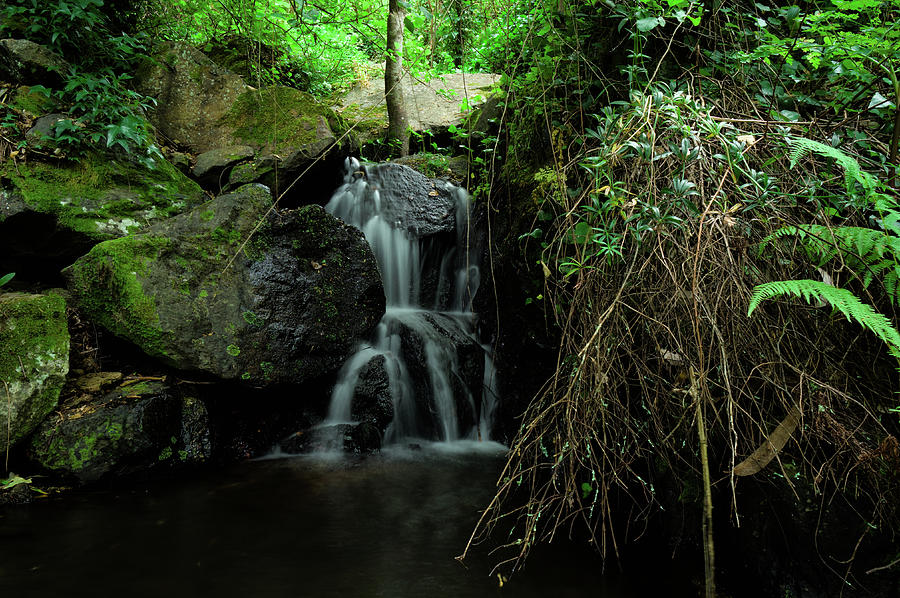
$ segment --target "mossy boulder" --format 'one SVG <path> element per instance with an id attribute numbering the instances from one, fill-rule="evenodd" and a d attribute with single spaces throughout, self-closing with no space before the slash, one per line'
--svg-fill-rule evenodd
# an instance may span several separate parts
<path id="1" fill-rule="evenodd" d="M 225 119 L 233 128 L 232 142 L 253 147 L 257 152 L 257 160 L 232 170 L 231 187 L 249 182 L 256 182 L 269 186 L 277 196 L 303 176 L 303 189 L 310 190 L 318 184 L 314 179 L 327 179 L 329 174 L 337 172 L 341 162 L 354 146 L 354 138 L 345 135 L 347 127 L 344 122 L 334 111 L 318 101 L 308 93 L 287 86 L 273 86 L 246 92 L 237 99 Z M 338 182 L 334 181 L 325 190 L 319 189 L 312 192 L 323 195 L 332 191 Z"/>
<path id="2" fill-rule="evenodd" d="M 374 257 L 361 232 L 340 222 L 317 205 L 278 213 L 267 188 L 250 184 L 149 229 L 146 233 L 100 243 L 65 271 L 75 302 L 97 323 L 141 347 L 146 353 L 180 369 L 205 371 L 224 379 L 238 379 L 257 386 L 287 382 L 301 382 L 338 369 L 357 341 L 375 326 L 384 310 L 384 294 Z"/>
<path id="3" fill-rule="evenodd" d="M 69 63 L 60 56 L 41 45 L 31 41 L 22 39 L 2 39 L 0 43 L 0 79 L 26 85 L 43 84 L 50 87 L 60 84 L 62 80 L 62 75 L 68 71 L 70 67 Z"/>
<path id="4" fill-rule="evenodd" d="M 58 294 L 35 295 L 18 293 L 0 294 L 0 379 L 3 383 L 0 393 L 0 451 L 4 451 L 31 433 L 56 406 L 69 366 L 69 335 L 67 327 L 65 300 Z"/>
<path id="5" fill-rule="evenodd" d="M 256 90 L 248 90 L 238 97 L 223 120 L 233 128 L 233 137 L 237 142 L 255 147 L 262 154 L 272 154 L 286 156 L 299 152 L 305 157 L 315 157 L 322 154 L 344 131 L 343 123 L 331 109 L 318 101 L 311 94 L 286 86 L 272 86 Z"/>
<path id="6" fill-rule="evenodd" d="M 158 47 L 152 58 L 148 59 L 137 74 L 136 80 L 138 91 L 155 99 L 158 105 L 150 113 L 150 120 L 164 136 L 196 153 L 235 144 L 230 141 L 232 126 L 223 119 L 239 96 L 252 89 L 236 74 L 216 64 L 197 49 L 187 44 L 175 42 L 165 42 Z"/>
<path id="7" fill-rule="evenodd" d="M 252 158 L 256 155 L 254 149 L 248 146 L 232 146 L 224 148 L 219 148 L 200 154 L 197 158 L 196 163 L 192 170 L 192 174 L 201 184 L 215 192 L 219 190 L 228 179 L 226 175 L 234 166 Z"/>
<path id="8" fill-rule="evenodd" d="M 15 164 L 11 159 L 0 165 L 0 251 L 7 255 L 18 256 L 70 254 L 72 260 L 97 242 L 123 236 L 186 210 L 204 201 L 206 196 L 200 187 L 164 160 L 158 160 L 154 169 L 123 160 L 112 160 L 99 154 L 91 154 L 74 163 L 51 163 L 34 160 Z"/>
<path id="9" fill-rule="evenodd" d="M 209 458 L 211 451 L 207 412 L 201 401 L 190 397 L 179 397 L 165 382 L 147 381 L 123 386 L 90 403 L 62 408 L 58 416 L 44 421 L 28 447 L 28 456 L 46 470 L 55 474 L 87 481 L 97 480 L 107 474 L 124 474 L 161 466 L 196 464 Z"/>

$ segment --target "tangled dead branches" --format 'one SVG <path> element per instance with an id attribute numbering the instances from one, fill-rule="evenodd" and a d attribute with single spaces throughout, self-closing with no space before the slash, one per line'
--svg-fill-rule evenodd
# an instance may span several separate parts
<path id="1" fill-rule="evenodd" d="M 747 318 L 747 307 L 754 285 L 816 272 L 790 247 L 759 257 L 753 248 L 778 226 L 820 219 L 822 206 L 811 201 L 803 179 L 792 173 L 783 154 L 785 130 L 757 124 L 770 132 L 740 131 L 698 104 L 687 93 L 663 86 L 633 98 L 627 110 L 608 112 L 597 128 L 587 133 L 598 142 L 556 175 L 578 194 L 549 191 L 542 209 L 555 211 L 557 225 L 541 257 L 548 283 L 547 296 L 562 337 L 555 374 L 528 407 L 493 498 L 466 548 L 490 536 L 502 544 L 499 567 L 515 569 L 535 545 L 561 534 L 585 535 L 603 556 L 617 554 L 622 543 L 640 536 L 647 522 L 671 496 L 699 512 L 703 485 L 700 437 L 706 437 L 712 499 L 741 523 L 740 480 L 734 468 L 761 446 L 775 442 L 769 435 L 786 417 L 797 417 L 770 463 L 754 468 L 755 476 L 815 495 L 849 494 L 866 522 L 896 529 L 900 491 L 897 476 L 897 422 L 887 417 L 896 374 L 884 348 L 868 341 L 861 329 L 832 315 L 828 307 L 808 307 L 786 302 L 770 304 L 755 318 Z"/>

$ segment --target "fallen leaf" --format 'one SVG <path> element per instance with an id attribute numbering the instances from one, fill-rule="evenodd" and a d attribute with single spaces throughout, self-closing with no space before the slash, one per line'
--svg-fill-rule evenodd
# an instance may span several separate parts
<path id="1" fill-rule="evenodd" d="M 737 476 L 746 476 L 755 474 L 765 467 L 785 445 L 800 422 L 801 411 L 796 406 L 791 408 L 788 414 L 776 428 L 752 454 L 734 468 L 733 473 Z"/>

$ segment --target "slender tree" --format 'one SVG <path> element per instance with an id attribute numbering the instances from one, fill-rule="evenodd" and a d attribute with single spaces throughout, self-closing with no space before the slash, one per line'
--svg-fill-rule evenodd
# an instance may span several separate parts
<path id="1" fill-rule="evenodd" d="M 401 83 L 403 75 L 402 63 L 403 47 L 403 34 L 405 10 L 401 5 L 399 0 L 389 0 L 389 12 L 387 22 L 387 35 L 385 77 L 385 92 L 389 123 L 387 138 L 389 143 L 399 142 L 401 157 L 409 154 L 409 136 L 407 132 L 407 113 Z"/>

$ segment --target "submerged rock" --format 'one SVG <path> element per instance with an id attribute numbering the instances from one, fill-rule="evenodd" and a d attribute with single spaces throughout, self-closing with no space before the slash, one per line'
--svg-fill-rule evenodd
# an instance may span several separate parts
<path id="1" fill-rule="evenodd" d="M 180 398 L 164 382 L 148 381 L 120 387 L 92 403 L 64 408 L 58 416 L 45 421 L 33 438 L 28 450 L 29 457 L 54 474 L 72 476 L 82 481 L 94 481 L 108 474 L 125 474 L 160 466 L 195 464 L 205 461 L 211 454 L 208 420 L 205 407 L 196 398 Z"/>
<path id="2" fill-rule="evenodd" d="M 0 294 L 0 379 L 3 383 L 0 389 L 0 450 L 4 452 L 33 431 L 56 406 L 69 366 L 69 335 L 67 327 L 65 301 L 58 294 L 34 295 L 18 293 Z"/>
<path id="3" fill-rule="evenodd" d="M 358 338 L 368 333 L 384 311 L 384 294 L 373 254 L 359 231 L 340 222 L 317 205 L 279 213 L 273 209 L 271 196 L 264 186 L 249 185 L 149 229 L 146 233 L 101 243 L 65 271 L 75 302 L 97 323 L 175 368 L 204 371 L 225 379 L 238 379 L 253 385 L 302 382 L 337 370 Z"/>

